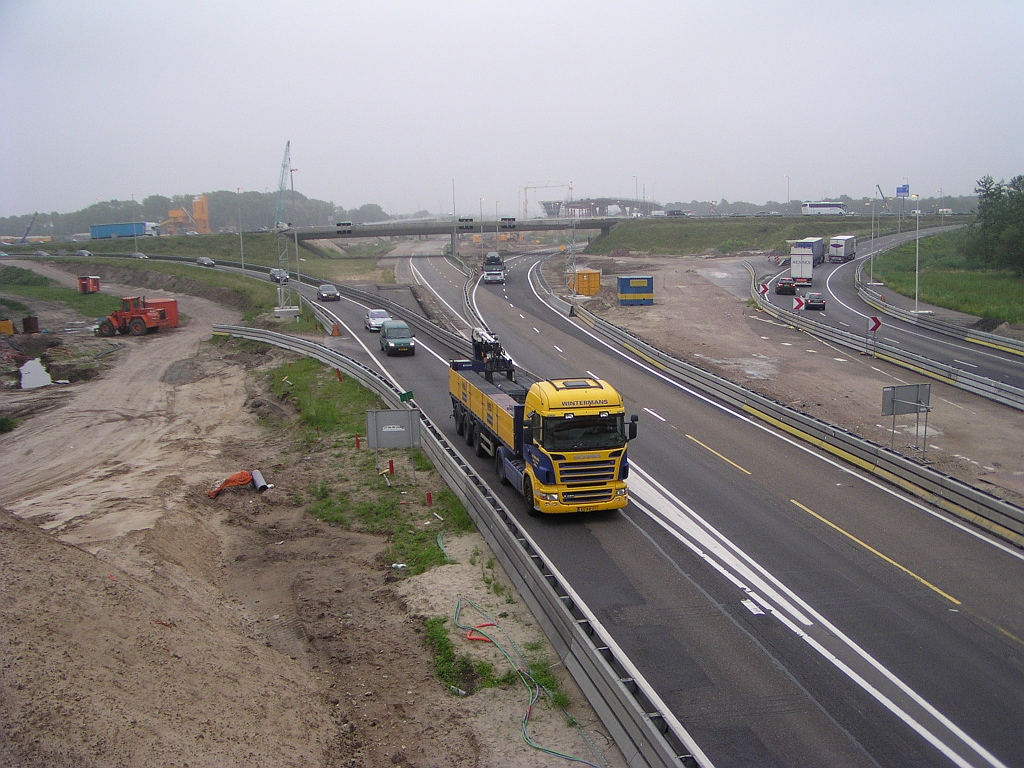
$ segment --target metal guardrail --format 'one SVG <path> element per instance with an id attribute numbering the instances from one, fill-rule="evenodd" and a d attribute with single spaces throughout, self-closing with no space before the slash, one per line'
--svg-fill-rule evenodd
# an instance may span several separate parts
<path id="1" fill-rule="evenodd" d="M 980 376 L 956 367 L 936 362 L 928 358 L 879 342 L 866 334 L 862 336 L 833 328 L 809 319 L 799 313 L 779 308 L 757 292 L 754 267 L 745 261 L 745 265 L 751 277 L 751 295 L 763 311 L 793 327 L 834 343 L 887 361 L 958 388 L 1024 412 L 1024 389 Z"/>
<path id="2" fill-rule="evenodd" d="M 450 487 L 466 507 L 487 542 L 553 644 L 556 652 L 588 699 L 630 766 L 660 768 L 714 768 L 708 759 L 607 632 L 528 534 L 492 493 L 488 486 L 421 411 L 421 447 Z M 375 370 L 315 342 L 266 330 L 214 324 L 213 332 L 271 344 L 318 360 L 363 383 L 393 409 L 414 409 L 415 401 L 400 401 L 401 392 Z"/>
<path id="3" fill-rule="evenodd" d="M 862 469 L 1019 547 L 1024 547 L 1024 509 L 934 469 L 917 463 L 878 444 L 833 425 L 790 408 L 760 394 L 675 358 L 626 331 L 600 318 L 581 306 L 573 306 L 570 313 L 602 335 L 623 347 L 645 362 L 679 381 L 824 450 Z M 861 338 L 859 348 L 873 352 L 873 346 Z"/>
<path id="4" fill-rule="evenodd" d="M 930 316 L 912 312 L 886 302 L 883 296 L 863 281 L 863 262 L 856 269 L 855 281 L 859 297 L 866 303 L 881 312 L 898 318 L 906 322 L 955 338 L 1019 355 L 1024 356 L 1024 341 L 955 325 Z"/>

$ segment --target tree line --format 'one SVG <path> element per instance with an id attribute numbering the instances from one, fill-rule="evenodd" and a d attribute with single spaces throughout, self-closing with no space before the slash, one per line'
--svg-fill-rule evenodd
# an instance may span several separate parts
<path id="1" fill-rule="evenodd" d="M 982 268 L 1009 269 L 1019 277 L 1024 276 L 1024 175 L 1019 175 L 1011 179 L 1009 183 L 996 182 L 989 174 L 977 181 L 978 205 L 977 222 L 970 228 L 961 246 L 962 256 L 973 265 Z"/>
<path id="2" fill-rule="evenodd" d="M 81 210 L 69 213 L 38 213 L 0 218 L 0 235 L 20 237 L 31 227 L 29 235 L 48 235 L 58 239 L 88 233 L 91 225 L 116 223 L 147 222 L 161 223 L 169 219 L 169 210 L 181 208 L 192 213 L 192 195 L 151 195 L 141 201 L 131 200 L 99 201 Z M 275 226 L 279 203 L 279 192 L 244 192 L 216 191 L 206 193 L 210 227 L 213 232 L 236 231 L 240 224 L 245 231 L 269 230 Z M 280 200 L 281 216 L 285 222 L 298 226 L 331 225 L 344 221 L 362 223 L 386 221 L 391 218 L 379 205 L 371 203 L 347 210 L 330 202 L 309 198 L 299 193 L 286 192 Z"/>

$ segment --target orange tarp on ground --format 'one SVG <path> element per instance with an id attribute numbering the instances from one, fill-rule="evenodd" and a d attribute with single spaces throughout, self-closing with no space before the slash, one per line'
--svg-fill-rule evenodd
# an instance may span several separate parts
<path id="1" fill-rule="evenodd" d="M 224 489 L 230 487 L 246 485 L 252 483 L 252 476 L 251 472 L 245 471 L 241 471 L 230 476 L 226 479 L 216 488 L 207 492 L 208 497 L 214 498 Z"/>

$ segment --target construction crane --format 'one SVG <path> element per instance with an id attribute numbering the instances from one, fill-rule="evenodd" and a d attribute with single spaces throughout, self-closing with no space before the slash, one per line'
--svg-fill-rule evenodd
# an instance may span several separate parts
<path id="1" fill-rule="evenodd" d="M 557 184 L 535 185 L 528 184 L 522 188 L 523 194 L 523 219 L 525 220 L 529 218 L 528 211 L 528 190 L 533 189 L 558 188 L 568 187 L 569 192 L 568 199 L 572 201 L 573 188 L 571 182 L 568 184 Z"/>
<path id="2" fill-rule="evenodd" d="M 27 243 L 29 234 L 38 216 L 38 211 L 33 216 L 24 233 L 20 241 L 21 244 Z"/>
<path id="3" fill-rule="evenodd" d="M 284 155 L 280 171 L 278 190 L 278 194 L 275 217 L 275 228 L 280 229 L 287 228 L 283 220 L 283 207 L 286 189 L 286 184 L 290 170 L 290 139 L 286 144 Z"/>
<path id="4" fill-rule="evenodd" d="M 883 211 L 887 214 L 892 214 L 892 211 L 883 192 L 878 184 L 876 184 L 876 188 L 881 198 L 883 207 Z"/>

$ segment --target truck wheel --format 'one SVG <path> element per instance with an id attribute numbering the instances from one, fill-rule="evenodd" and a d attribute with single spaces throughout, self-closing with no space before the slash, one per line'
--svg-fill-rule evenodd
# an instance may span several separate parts
<path id="1" fill-rule="evenodd" d="M 135 318 L 130 321 L 128 328 L 131 335 L 138 336 L 146 335 L 148 330 L 144 321 L 140 318 Z"/>
<path id="2" fill-rule="evenodd" d="M 475 453 L 477 457 L 485 457 L 487 453 L 482 436 L 483 430 L 482 426 L 478 426 L 475 432 Z"/>
<path id="3" fill-rule="evenodd" d="M 98 330 L 99 335 L 103 337 L 114 337 L 116 330 L 112 322 L 108 319 L 104 319 L 99 323 Z"/>
<path id="4" fill-rule="evenodd" d="M 474 423 L 471 417 L 467 415 L 465 426 L 465 442 L 467 446 L 472 446 L 474 442 Z"/>
<path id="5" fill-rule="evenodd" d="M 531 478 L 525 474 L 523 482 L 523 496 L 527 513 L 531 516 L 535 516 L 539 515 L 539 511 L 535 508 L 533 496 L 533 490 Z"/>
<path id="6" fill-rule="evenodd" d="M 455 425 L 456 435 L 464 435 L 465 431 L 465 423 L 463 415 L 457 408 L 454 412 Z"/>
<path id="7" fill-rule="evenodd" d="M 495 452 L 495 472 L 499 480 L 502 485 L 511 485 L 504 473 L 503 459 L 500 449 Z"/>

